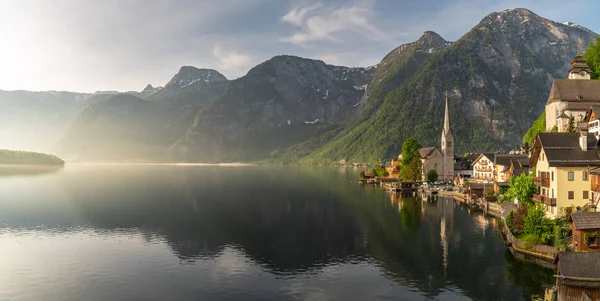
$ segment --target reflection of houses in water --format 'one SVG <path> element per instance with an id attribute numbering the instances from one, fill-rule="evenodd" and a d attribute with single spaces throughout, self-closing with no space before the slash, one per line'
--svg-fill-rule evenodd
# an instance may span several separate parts
<path id="1" fill-rule="evenodd" d="M 486 231 L 489 225 L 490 225 L 490 221 L 482 214 L 477 214 L 474 218 L 475 223 L 479 228 L 482 232 L 482 235 L 485 236 Z"/>

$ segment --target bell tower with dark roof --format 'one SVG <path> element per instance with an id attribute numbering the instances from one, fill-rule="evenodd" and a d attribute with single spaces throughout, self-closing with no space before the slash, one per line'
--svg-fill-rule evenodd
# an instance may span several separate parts
<path id="1" fill-rule="evenodd" d="M 585 59 L 582 55 L 578 54 L 572 62 L 571 65 L 572 66 L 568 73 L 568 78 L 571 79 L 591 79 L 591 75 L 592 71 L 590 67 L 587 65 L 587 61 Z"/>

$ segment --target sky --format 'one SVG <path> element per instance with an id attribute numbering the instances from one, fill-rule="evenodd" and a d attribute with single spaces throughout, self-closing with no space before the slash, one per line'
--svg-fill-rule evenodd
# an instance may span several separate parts
<path id="1" fill-rule="evenodd" d="M 2 0 L 0 7 L 0 90 L 61 90 L 81 92 L 92 92 L 102 90 L 139 91 L 147 85 L 162 86 L 184 65 L 216 69 L 230 79 L 242 76 L 252 67 L 276 55 L 287 54 L 322 60 L 329 64 L 349 66 L 369 66 L 377 64 L 387 53 L 399 45 L 417 40 L 426 30 L 435 31 L 447 40 L 456 41 L 489 13 L 515 7 L 528 8 L 537 14 L 558 22 L 571 21 L 600 33 L 600 21 L 595 13 L 600 10 L 600 3 L 595 0 L 533 0 L 527 1 L 501 0 L 287 0 Z"/>

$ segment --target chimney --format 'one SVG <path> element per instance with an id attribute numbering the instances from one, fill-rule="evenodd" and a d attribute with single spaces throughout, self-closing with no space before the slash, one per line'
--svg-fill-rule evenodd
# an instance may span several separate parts
<path id="1" fill-rule="evenodd" d="M 583 151 L 587 151 L 587 129 L 585 126 L 584 128 L 580 128 L 580 132 L 579 141 L 580 146 Z"/>

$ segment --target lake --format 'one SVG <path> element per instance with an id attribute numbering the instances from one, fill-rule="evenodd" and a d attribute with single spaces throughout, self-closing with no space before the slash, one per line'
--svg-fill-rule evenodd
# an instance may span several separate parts
<path id="1" fill-rule="evenodd" d="M 440 198 L 436 201 L 399 197 L 384 190 L 357 184 L 359 168 L 302 168 L 298 167 L 93 165 L 76 164 L 57 170 L 0 170 L 0 300 L 353 300 L 526 300 L 543 294 L 544 288 L 554 282 L 553 271 L 514 259 L 501 240 L 498 220 L 472 211 L 450 199 Z"/>

